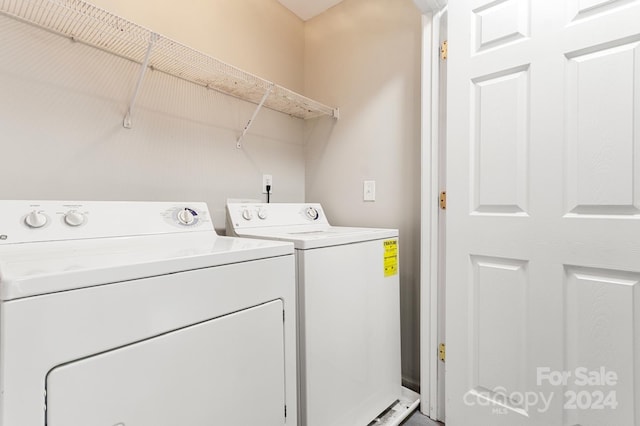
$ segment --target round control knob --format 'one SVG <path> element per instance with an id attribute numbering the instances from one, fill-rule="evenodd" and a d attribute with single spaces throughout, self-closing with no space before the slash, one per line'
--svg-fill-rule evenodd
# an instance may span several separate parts
<path id="1" fill-rule="evenodd" d="M 257 214 L 259 219 L 264 220 L 268 217 L 267 210 L 263 208 L 262 208 L 258 210 Z"/>
<path id="2" fill-rule="evenodd" d="M 319 217 L 319 213 L 317 209 L 313 207 L 308 207 L 306 210 L 306 214 L 309 219 L 313 220 L 317 220 Z"/>
<path id="3" fill-rule="evenodd" d="M 185 208 L 178 213 L 178 219 L 180 223 L 184 225 L 188 225 L 192 224 L 195 220 L 195 219 L 194 215 L 190 209 Z"/>
<path id="4" fill-rule="evenodd" d="M 76 210 L 71 210 L 65 214 L 64 218 L 65 222 L 67 225 L 75 227 L 84 224 L 85 220 L 85 215 L 80 212 Z"/>
<path id="5" fill-rule="evenodd" d="M 252 219 L 253 218 L 253 214 L 251 210 L 247 209 L 244 209 L 242 213 L 242 217 L 246 220 L 248 221 Z"/>
<path id="6" fill-rule="evenodd" d="M 25 219 L 25 223 L 29 226 L 33 228 L 39 228 L 44 226 L 47 222 L 47 217 L 43 214 L 35 210 L 27 215 Z"/>

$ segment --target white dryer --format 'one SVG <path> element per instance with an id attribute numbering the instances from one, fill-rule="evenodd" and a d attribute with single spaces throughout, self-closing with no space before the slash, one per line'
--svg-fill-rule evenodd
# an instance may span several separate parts
<path id="1" fill-rule="evenodd" d="M 0 426 L 130 426 L 296 425 L 295 270 L 292 244 L 216 236 L 205 203 L 0 201 Z"/>
<path id="2" fill-rule="evenodd" d="M 299 401 L 301 426 L 365 426 L 378 418 L 378 424 L 397 425 L 417 406 L 419 395 L 401 387 L 400 321 L 399 302 L 398 231 L 394 229 L 353 228 L 331 226 L 319 204 L 253 203 L 227 203 L 227 233 L 237 236 L 294 242 L 296 251 L 298 314 Z"/>

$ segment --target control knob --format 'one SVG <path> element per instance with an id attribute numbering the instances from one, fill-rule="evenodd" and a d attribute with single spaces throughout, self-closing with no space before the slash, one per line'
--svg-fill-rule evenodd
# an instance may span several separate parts
<path id="1" fill-rule="evenodd" d="M 75 227 L 84 224 L 85 220 L 85 215 L 80 212 L 76 210 L 70 210 L 65 214 L 64 218 L 65 222 L 67 225 Z"/>
<path id="2" fill-rule="evenodd" d="M 193 213 L 190 209 L 186 208 L 185 208 L 178 213 L 178 219 L 180 223 L 184 225 L 188 225 L 192 224 L 195 220 L 195 217 Z"/>
<path id="3" fill-rule="evenodd" d="M 264 220 L 268 217 L 268 214 L 266 209 L 262 208 L 260 208 L 257 213 L 259 219 Z"/>
<path id="4" fill-rule="evenodd" d="M 253 214 L 251 210 L 247 209 L 244 209 L 242 213 L 242 217 L 246 220 L 248 221 L 252 219 L 253 218 Z"/>
<path id="5" fill-rule="evenodd" d="M 40 228 L 44 226 L 47 222 L 47 217 L 43 214 L 37 211 L 38 210 L 34 210 L 28 214 L 25 219 L 25 223 L 32 228 Z"/>
<path id="6" fill-rule="evenodd" d="M 313 207 L 308 207 L 306 210 L 306 214 L 309 219 L 312 220 L 317 220 L 319 217 L 319 213 L 317 209 Z"/>

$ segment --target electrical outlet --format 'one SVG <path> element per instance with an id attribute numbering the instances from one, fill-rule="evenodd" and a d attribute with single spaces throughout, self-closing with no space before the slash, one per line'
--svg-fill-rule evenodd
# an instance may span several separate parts
<path id="1" fill-rule="evenodd" d="M 375 191 L 376 193 L 375 186 L 375 180 L 366 180 L 364 181 L 363 182 L 363 200 L 366 201 L 375 201 L 375 196 L 376 198 Z"/>
<path id="2" fill-rule="evenodd" d="M 262 193 L 265 194 L 268 192 L 266 186 L 269 185 L 271 186 L 269 193 L 273 193 L 273 188 L 272 175 L 268 174 L 264 174 L 262 177 Z"/>

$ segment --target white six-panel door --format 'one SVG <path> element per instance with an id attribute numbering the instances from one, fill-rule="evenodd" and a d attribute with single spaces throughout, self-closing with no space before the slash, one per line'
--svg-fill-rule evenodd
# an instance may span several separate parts
<path id="1" fill-rule="evenodd" d="M 640 426 L 640 0 L 452 0 L 449 5 L 447 205 L 447 426 L 530 426 Z"/>

